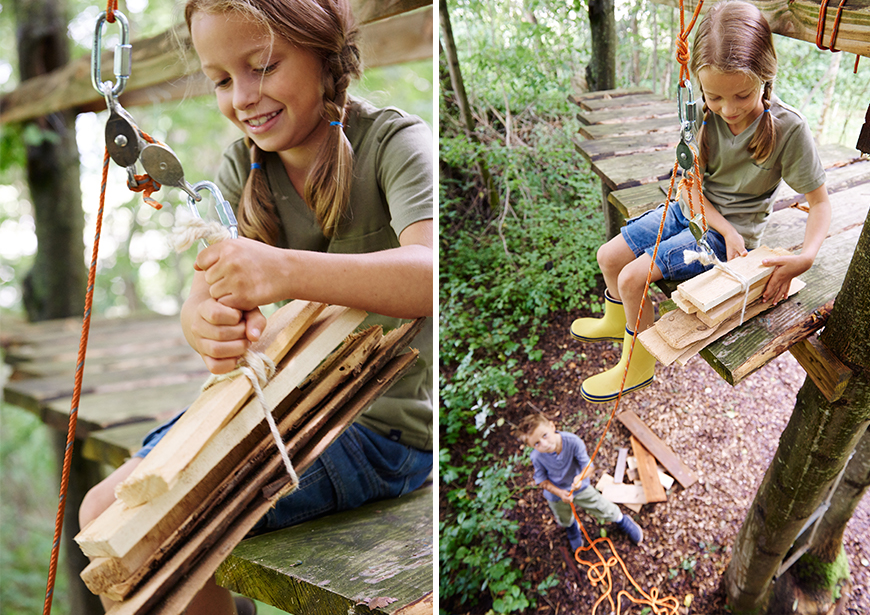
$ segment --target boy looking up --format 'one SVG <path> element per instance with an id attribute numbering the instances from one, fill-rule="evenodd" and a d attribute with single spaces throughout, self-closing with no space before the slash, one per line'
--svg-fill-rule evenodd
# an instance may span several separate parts
<path id="1" fill-rule="evenodd" d="M 559 525 L 566 529 L 568 540 L 573 552 L 584 546 L 585 542 L 571 509 L 572 491 L 575 508 L 581 508 L 601 522 L 614 522 L 635 545 L 643 541 L 643 531 L 631 518 L 621 512 L 617 505 L 605 499 L 590 483 L 589 478 L 582 478 L 582 472 L 590 460 L 583 442 L 578 436 L 567 432 L 557 431 L 553 422 L 539 414 L 530 414 L 523 419 L 517 429 L 517 434 L 521 442 L 533 448 L 531 456 L 535 471 L 534 476 L 535 483 L 541 485 L 545 491 L 544 495 Z"/>

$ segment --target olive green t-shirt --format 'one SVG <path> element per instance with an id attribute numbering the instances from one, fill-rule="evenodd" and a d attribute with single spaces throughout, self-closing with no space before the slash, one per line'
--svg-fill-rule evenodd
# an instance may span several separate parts
<path id="1" fill-rule="evenodd" d="M 412 223 L 433 218 L 433 157 L 431 131 L 421 119 L 393 108 L 377 109 L 365 101 L 353 100 L 346 116 L 344 130 L 354 150 L 354 168 L 349 207 L 332 239 L 324 236 L 314 214 L 294 188 L 277 153 L 266 153 L 262 172 L 266 174 L 282 225 L 284 235 L 278 247 L 324 252 L 352 254 L 373 252 L 399 247 L 398 235 Z M 410 346 L 421 351 L 417 363 L 407 374 L 361 415 L 357 422 L 391 439 L 422 450 L 431 450 L 433 445 L 433 318 L 427 318 L 424 326 Z M 225 153 L 216 182 L 231 205 L 236 209 L 250 169 L 250 154 L 242 139 L 229 146 Z M 377 324 L 383 325 L 385 333 L 406 321 L 370 313 L 361 328 Z"/>
<path id="2" fill-rule="evenodd" d="M 771 100 L 770 111 L 774 119 L 776 134 L 775 148 L 769 158 L 760 164 L 751 158 L 748 148 L 763 113 L 746 130 L 734 136 L 723 119 L 712 113 L 712 120 L 708 121 L 707 164 L 702 170 L 704 196 L 735 228 L 743 236 L 747 249 L 758 247 L 778 190 L 783 180 L 798 193 L 805 194 L 821 186 L 826 178 L 824 168 L 820 160 L 806 119 L 796 110 L 774 96 Z M 690 219 L 690 211 L 685 196 L 681 196 L 681 208 L 684 215 Z M 699 125 L 703 117 L 699 112 Z"/>

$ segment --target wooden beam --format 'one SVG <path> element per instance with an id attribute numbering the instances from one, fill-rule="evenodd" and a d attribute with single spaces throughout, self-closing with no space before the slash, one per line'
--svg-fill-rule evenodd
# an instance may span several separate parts
<path id="1" fill-rule="evenodd" d="M 748 0 L 758 7 L 767 20 L 774 33 L 815 44 L 817 27 L 821 4 L 820 0 Z M 853 0 L 844 5 L 835 47 L 846 52 L 870 57 L 870 4 L 865 0 Z M 838 3 L 830 2 L 827 7 L 823 40 L 826 47 L 829 43 L 835 20 Z M 687 15 L 691 16 L 697 4 L 697 0 L 684 0 L 684 9 Z M 722 0 L 706 0 L 701 10 L 702 15 L 712 6 Z M 653 0 L 658 3 L 678 7 L 678 0 Z"/>
<path id="2" fill-rule="evenodd" d="M 840 361 L 821 341 L 815 334 L 790 347 L 789 350 L 798 361 L 829 402 L 833 402 L 841 397 L 853 373 L 851 369 Z"/>
<path id="3" fill-rule="evenodd" d="M 619 447 L 618 456 L 613 478 L 613 482 L 616 484 L 620 484 L 623 482 L 623 478 L 625 474 L 627 454 L 628 454 L 628 449 L 624 447 Z"/>
<path id="4" fill-rule="evenodd" d="M 666 444 L 632 411 L 628 410 L 618 414 L 617 418 L 671 474 L 685 489 L 697 482 L 697 475 L 681 461 L 670 447 Z"/>
<path id="5" fill-rule="evenodd" d="M 213 92 L 213 88 L 199 70 L 199 62 L 192 49 L 186 25 L 180 24 L 158 35 L 133 42 L 132 73 L 120 102 L 125 107 L 179 99 Z M 360 25 L 361 54 L 363 65 L 368 68 L 432 57 L 432 3 L 425 0 L 355 0 L 351 3 Z M 0 123 L 23 121 L 71 108 L 81 111 L 105 110 L 105 102 L 91 85 L 90 55 L 80 58 L 53 72 L 21 83 L 16 89 L 0 98 Z M 102 56 L 103 80 L 113 80 L 113 52 L 106 50 Z"/>
<path id="6" fill-rule="evenodd" d="M 633 434 L 631 440 L 632 449 L 638 464 L 638 473 L 647 501 L 651 503 L 667 501 L 667 497 L 663 486 L 660 480 L 656 463 L 656 459 Z"/>

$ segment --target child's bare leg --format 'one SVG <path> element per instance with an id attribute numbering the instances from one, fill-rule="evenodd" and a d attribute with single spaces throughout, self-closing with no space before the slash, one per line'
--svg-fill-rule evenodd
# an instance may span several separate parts
<path id="1" fill-rule="evenodd" d="M 84 528 L 110 506 L 115 500 L 115 487 L 129 476 L 142 461 L 141 457 L 133 457 L 90 490 L 85 496 L 79 511 L 80 528 Z M 235 615 L 236 611 L 233 599 L 229 591 L 217 585 L 212 578 L 196 596 L 186 611 L 187 615 Z M 101 595 L 104 608 L 108 611 L 114 603 Z"/>
<path id="2" fill-rule="evenodd" d="M 642 255 L 623 267 L 618 276 L 618 287 L 626 315 L 627 325 L 630 329 L 634 329 L 637 323 L 638 312 L 643 298 L 643 313 L 638 332 L 644 331 L 654 323 L 654 315 L 652 303 L 643 293 L 649 271 L 651 260 L 650 256 L 646 254 Z M 663 275 L 658 266 L 654 265 L 650 280 L 651 283 L 662 279 Z"/>
<path id="3" fill-rule="evenodd" d="M 617 300 L 622 300 L 618 280 L 620 272 L 637 258 L 621 234 L 616 236 L 600 247 L 597 253 L 597 260 L 603 275 L 607 289 L 612 297 Z M 633 327 L 634 320 L 629 320 Z"/>

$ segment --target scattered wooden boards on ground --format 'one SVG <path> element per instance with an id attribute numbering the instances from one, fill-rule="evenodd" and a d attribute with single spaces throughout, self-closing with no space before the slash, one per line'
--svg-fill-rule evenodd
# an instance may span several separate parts
<path id="1" fill-rule="evenodd" d="M 605 472 L 595 486 L 606 499 L 639 513 L 642 504 L 667 501 L 666 493 L 673 485 L 675 477 L 685 489 L 697 482 L 697 476 L 676 455 L 670 447 L 659 438 L 631 411 L 625 411 L 616 417 L 631 432 L 631 443 L 635 456 L 627 456 L 628 448 L 621 448 L 618 456 L 616 473 L 618 480 Z M 630 482 L 623 482 L 620 476 L 627 465 L 625 474 Z M 663 468 L 658 466 L 657 462 L 662 464 Z M 666 473 L 666 468 L 673 476 Z"/>
<path id="2" fill-rule="evenodd" d="M 745 321 L 772 307 L 773 303 L 763 303 L 759 300 L 774 268 L 762 265 L 762 259 L 780 255 L 791 255 L 789 251 L 781 249 L 774 250 L 761 246 L 743 257 L 733 259 L 727 263 L 729 268 L 746 278 L 750 285 L 745 302 L 741 282 L 724 271 L 714 268 L 679 285 L 671 297 L 679 308 L 663 315 L 653 326 L 639 334 L 638 338 L 647 350 L 661 363 L 668 365 L 676 361 L 683 365 L 693 356 L 704 348 L 741 324 L 741 314 Z M 799 279 L 793 279 L 789 289 L 789 297 L 806 285 Z"/>
<path id="3" fill-rule="evenodd" d="M 193 412 L 186 425 L 179 421 L 160 443 L 165 442 L 180 424 L 184 433 L 190 433 L 190 426 L 208 423 L 207 417 L 197 417 L 197 410 L 218 408 L 223 426 L 209 437 L 198 436 L 199 450 L 186 454 L 183 464 L 174 464 L 176 452 L 167 445 L 150 453 L 147 471 L 136 475 L 149 489 L 158 484 L 157 492 L 141 505 L 131 506 L 119 499 L 75 538 L 92 563 L 81 575 L 91 590 L 119 602 L 110 612 L 115 614 L 160 612 L 169 615 L 180 613 L 225 557 L 291 484 L 265 422 L 263 409 L 250 392 L 244 397 L 232 381 L 219 386 L 223 395 L 203 394 L 207 401 L 193 404 L 183 418 Z M 279 371 L 263 389 L 267 405 L 278 423 L 286 449 L 298 474 L 302 473 L 354 419 L 416 362 L 416 350 L 401 354 L 422 325 L 422 319 L 383 335 L 378 326 L 350 335 L 366 316 L 359 310 L 302 303 L 287 305 L 269 319 L 262 346 L 272 351 L 275 343 L 287 347 Z M 226 397 L 238 411 L 226 410 L 219 398 Z"/>

